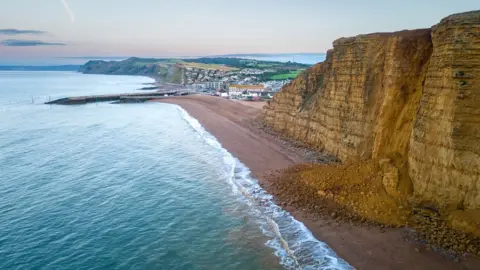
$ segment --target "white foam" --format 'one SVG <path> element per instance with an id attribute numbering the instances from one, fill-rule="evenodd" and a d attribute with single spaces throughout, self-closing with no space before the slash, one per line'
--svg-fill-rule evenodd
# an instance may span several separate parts
<path id="1" fill-rule="evenodd" d="M 275 204 L 271 195 L 267 194 L 250 175 L 250 171 L 247 167 L 234 157 L 220 144 L 216 138 L 206 131 L 196 119 L 192 117 L 183 109 L 179 106 L 175 105 L 184 120 L 210 145 L 222 153 L 224 158 L 224 170 L 229 183 L 232 187 L 232 192 L 242 196 L 243 201 L 251 207 L 251 214 L 258 218 L 258 224 L 265 235 L 272 238 L 265 244 L 274 249 L 276 254 L 280 259 L 281 264 L 287 269 L 354 269 L 349 264 L 339 257 L 324 243 L 316 239 L 303 223 L 296 220 L 288 213 Z"/>

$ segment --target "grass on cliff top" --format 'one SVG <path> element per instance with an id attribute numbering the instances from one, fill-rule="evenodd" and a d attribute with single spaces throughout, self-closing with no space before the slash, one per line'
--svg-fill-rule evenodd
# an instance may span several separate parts
<path id="1" fill-rule="evenodd" d="M 297 77 L 303 70 L 295 70 L 297 71 L 292 71 L 288 73 L 283 74 L 279 74 L 271 76 L 271 79 L 274 80 L 280 80 L 293 79 Z"/>
<path id="2" fill-rule="evenodd" d="M 270 63 L 268 64 L 257 64 L 256 67 L 261 68 L 270 68 L 274 67 L 279 66 L 282 64 Z"/>
<path id="3" fill-rule="evenodd" d="M 156 62 L 141 61 L 141 60 L 135 62 L 134 65 L 137 66 L 144 66 L 154 64 L 163 67 L 168 68 L 173 65 L 178 64 L 180 64 L 184 66 L 184 67 L 188 67 L 208 70 L 212 70 L 231 71 L 238 70 L 238 68 L 230 67 L 224 65 L 216 64 L 207 64 L 192 62 L 185 62 L 179 59 L 167 59 L 163 60 L 160 60 Z"/>
<path id="4" fill-rule="evenodd" d="M 179 63 L 186 67 L 202 69 L 209 70 L 213 70 L 230 71 L 234 71 L 239 69 L 237 68 L 231 67 L 223 65 L 217 64 L 208 64 L 192 62 L 188 62 L 180 61 Z"/>
<path id="5" fill-rule="evenodd" d="M 179 63 L 181 61 L 178 59 L 166 59 L 155 61 L 155 62 L 143 60 L 144 59 L 140 59 L 132 63 L 136 66 L 143 66 L 155 64 L 155 65 L 159 65 L 164 67 L 168 67 L 172 65 L 173 64 Z"/>

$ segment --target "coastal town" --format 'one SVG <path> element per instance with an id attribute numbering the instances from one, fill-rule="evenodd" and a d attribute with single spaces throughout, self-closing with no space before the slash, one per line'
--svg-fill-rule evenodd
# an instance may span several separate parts
<path id="1" fill-rule="evenodd" d="M 184 84 L 188 89 L 197 92 L 205 93 L 233 99 L 257 99 L 259 98 L 270 99 L 274 93 L 279 91 L 283 85 L 288 84 L 292 79 L 278 80 L 262 80 L 261 75 L 270 72 L 275 72 L 272 70 L 265 70 L 249 68 L 240 70 L 224 71 L 217 69 L 212 70 L 197 68 L 186 67 Z"/>
<path id="2" fill-rule="evenodd" d="M 156 79 L 154 86 L 145 87 L 140 90 L 153 90 L 169 92 L 173 90 L 185 91 L 218 96 L 231 99 L 258 100 L 271 99 L 274 94 L 309 67 L 309 65 L 292 62 L 279 62 L 221 57 L 190 59 L 148 59 L 132 57 L 123 61 L 90 61 L 81 68 L 80 72 L 90 74 L 139 75 L 152 77 Z"/>

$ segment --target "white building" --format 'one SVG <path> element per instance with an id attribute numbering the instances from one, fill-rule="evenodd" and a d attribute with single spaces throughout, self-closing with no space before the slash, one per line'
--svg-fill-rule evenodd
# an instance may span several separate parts
<path id="1" fill-rule="evenodd" d="M 194 90 L 199 91 L 206 89 L 206 88 L 205 84 L 201 83 L 194 83 L 196 84 L 192 84 L 191 86 Z"/>
<path id="2" fill-rule="evenodd" d="M 228 90 L 229 95 L 232 96 L 238 96 L 242 94 L 244 92 L 256 92 L 256 93 L 265 91 L 264 90 L 264 86 L 262 85 L 229 85 Z"/>
<path id="3" fill-rule="evenodd" d="M 211 89 L 219 89 L 223 88 L 224 84 L 224 82 L 218 81 L 214 82 L 205 82 L 205 84 L 206 88 Z"/>

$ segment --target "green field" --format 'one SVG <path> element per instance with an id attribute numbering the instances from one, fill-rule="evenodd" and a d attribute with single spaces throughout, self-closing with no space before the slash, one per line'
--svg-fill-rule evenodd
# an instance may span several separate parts
<path id="1" fill-rule="evenodd" d="M 182 61 L 178 63 L 181 63 L 183 66 L 188 67 L 201 69 L 212 70 L 231 71 L 238 70 L 238 68 L 226 66 L 227 65 L 213 64 L 204 64 L 204 63 L 188 62 Z"/>
<path id="2" fill-rule="evenodd" d="M 182 60 L 176 59 L 162 59 L 150 61 L 142 59 L 138 59 L 140 60 L 134 62 L 133 65 L 136 66 L 144 66 L 154 64 L 164 67 L 168 67 L 181 61 Z"/>
<path id="3" fill-rule="evenodd" d="M 231 71 L 238 70 L 238 68 L 226 66 L 227 65 L 214 64 L 210 64 L 191 62 L 186 62 L 179 59 L 161 59 L 154 61 L 147 61 L 143 59 L 139 59 L 138 61 L 133 62 L 133 65 L 137 67 L 142 67 L 153 64 L 164 68 L 169 68 L 174 65 L 179 64 L 185 67 L 188 67 L 201 69 L 212 70 Z"/>
<path id="4" fill-rule="evenodd" d="M 297 77 L 303 70 L 295 70 L 297 71 L 292 71 L 288 73 L 282 74 L 277 74 L 272 76 L 271 79 L 274 80 L 280 80 L 293 79 Z"/>
<path id="5" fill-rule="evenodd" d="M 259 68 L 272 68 L 282 65 L 280 64 L 276 64 L 271 63 L 267 64 L 257 64 L 256 67 Z"/>

